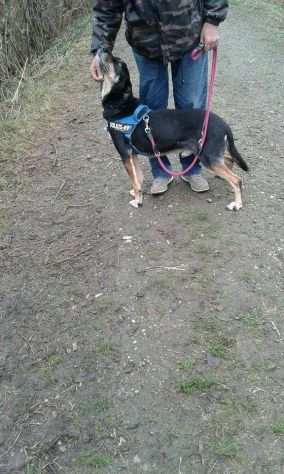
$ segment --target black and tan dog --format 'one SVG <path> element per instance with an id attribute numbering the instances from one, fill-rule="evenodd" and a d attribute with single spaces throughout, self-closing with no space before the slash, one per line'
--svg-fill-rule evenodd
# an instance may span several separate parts
<path id="1" fill-rule="evenodd" d="M 127 127 L 124 123 L 120 123 L 120 119 L 131 116 L 141 104 L 138 99 L 133 96 L 129 72 L 126 64 L 119 58 L 113 56 L 107 52 L 102 52 L 100 56 L 99 65 L 103 78 L 101 91 L 102 95 L 103 115 L 108 123 L 108 128 L 114 144 L 121 158 L 131 180 L 132 188 L 130 193 L 135 199 L 129 203 L 136 207 L 142 204 L 142 191 L 143 175 L 138 164 L 137 155 L 141 154 L 149 157 L 154 156 L 153 149 L 148 137 L 145 132 L 145 123 L 142 118 L 134 127 L 130 138 L 125 136 L 124 132 Z M 182 153 L 181 157 L 197 153 L 204 117 L 204 111 L 191 108 L 183 110 L 164 110 L 148 112 L 150 127 L 158 149 L 161 154 Z M 241 179 L 231 171 L 234 161 L 243 170 L 248 171 L 248 166 L 239 153 L 235 146 L 232 131 L 228 124 L 216 114 L 210 113 L 206 140 L 200 154 L 200 162 L 213 174 L 228 181 L 232 187 L 235 195 L 235 200 L 226 206 L 230 210 L 238 210 L 242 208 Z"/>

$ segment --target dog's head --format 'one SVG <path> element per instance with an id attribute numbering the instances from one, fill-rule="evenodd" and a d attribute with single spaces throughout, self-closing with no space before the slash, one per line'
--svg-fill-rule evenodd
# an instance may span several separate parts
<path id="1" fill-rule="evenodd" d="M 114 56 L 110 53 L 106 51 L 102 51 L 99 55 L 99 65 L 100 71 L 103 77 L 101 90 L 102 96 L 102 100 L 106 99 L 106 97 L 110 95 L 115 96 L 123 95 L 125 92 L 129 92 L 129 86 L 132 94 L 132 91 L 129 72 L 126 63 L 119 58 Z"/>
<path id="2" fill-rule="evenodd" d="M 133 95 L 128 67 L 124 61 L 108 52 L 103 51 L 98 54 L 98 65 L 103 79 L 101 87 L 102 103 L 104 111 L 103 114 L 105 119 L 109 119 L 120 115 L 122 116 L 131 114 L 138 100 Z"/>

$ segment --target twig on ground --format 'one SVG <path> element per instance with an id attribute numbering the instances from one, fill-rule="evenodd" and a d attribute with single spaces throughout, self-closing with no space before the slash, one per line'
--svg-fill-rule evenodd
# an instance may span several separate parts
<path id="1" fill-rule="evenodd" d="M 77 208 L 81 208 L 88 207 L 94 204 L 92 203 L 88 203 L 86 204 L 72 204 L 68 205 L 65 209 L 64 214 L 65 215 L 69 209 Z"/>
<path id="2" fill-rule="evenodd" d="M 167 266 L 159 266 L 147 267 L 141 270 L 137 270 L 137 273 L 143 273 L 147 271 L 154 270 L 164 270 L 171 271 L 169 270 L 180 271 L 184 271 L 186 270 L 184 266 L 185 265 L 180 265 L 182 266 L 175 266 L 171 267 Z"/>
<path id="3" fill-rule="evenodd" d="M 202 454 L 203 450 L 203 446 L 201 441 L 199 441 L 198 448 L 201 461 L 202 466 L 203 465 L 206 463 L 204 463 L 204 459 Z"/>
<path id="4" fill-rule="evenodd" d="M 283 341 L 282 340 L 281 334 L 279 330 L 274 322 L 274 321 L 271 320 L 271 322 L 273 329 L 277 334 L 279 338 L 279 341 Z"/>
<path id="5" fill-rule="evenodd" d="M 59 265 L 66 262 L 70 261 L 94 249 L 94 247 L 88 247 L 90 248 L 85 249 L 78 253 L 64 259 L 60 260 L 56 262 L 53 262 L 53 265 Z"/>
<path id="6" fill-rule="evenodd" d="M 211 474 L 214 470 L 217 463 L 217 462 L 216 460 L 208 472 L 208 474 Z"/>
<path id="7" fill-rule="evenodd" d="M 182 474 L 181 468 L 182 462 L 182 457 L 180 457 L 179 462 L 179 473 L 177 474 Z"/>
<path id="8" fill-rule="evenodd" d="M 64 181 L 59 188 L 53 200 L 53 204 L 54 203 L 62 191 L 66 184 L 66 180 L 64 180 Z"/>
<path id="9" fill-rule="evenodd" d="M 7 450 L 7 451 L 0 455 L 0 459 L 7 455 L 13 448 L 16 444 L 19 438 L 22 433 L 22 431 L 20 431 L 12 444 Z"/>

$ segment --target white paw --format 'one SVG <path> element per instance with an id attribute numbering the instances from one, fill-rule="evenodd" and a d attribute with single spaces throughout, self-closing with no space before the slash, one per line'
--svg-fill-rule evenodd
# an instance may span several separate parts
<path id="1" fill-rule="evenodd" d="M 133 200 L 128 203 L 133 207 L 138 208 L 141 206 L 142 206 L 142 202 L 136 199 Z"/>
<path id="2" fill-rule="evenodd" d="M 240 203 L 238 203 L 234 201 L 232 202 L 226 206 L 227 209 L 231 211 L 237 211 L 241 209 L 242 208 L 242 204 Z"/>
<path id="3" fill-rule="evenodd" d="M 129 192 L 129 193 L 133 198 L 134 196 L 134 200 L 130 201 L 130 205 L 137 208 L 138 206 L 142 206 L 143 202 L 143 192 L 141 191 L 139 191 L 139 195 L 138 198 L 137 198 L 133 189 L 132 188 Z"/>

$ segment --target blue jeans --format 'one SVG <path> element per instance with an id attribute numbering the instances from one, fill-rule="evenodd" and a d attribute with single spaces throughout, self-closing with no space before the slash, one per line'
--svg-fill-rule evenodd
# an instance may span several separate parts
<path id="1" fill-rule="evenodd" d="M 195 108 L 206 108 L 207 92 L 208 70 L 208 55 L 204 54 L 195 61 L 192 60 L 190 52 L 178 60 L 171 63 L 171 69 L 173 85 L 173 96 L 176 109 L 182 109 L 191 105 Z M 169 95 L 169 81 L 168 66 L 157 60 L 151 60 L 141 55 L 134 52 L 134 57 L 139 71 L 140 93 L 140 98 L 142 103 L 147 105 L 154 110 L 158 110 L 167 108 Z M 161 168 L 156 158 L 150 158 L 150 162 L 152 173 L 154 178 L 168 176 Z M 187 157 L 180 160 L 183 170 L 192 162 L 193 157 Z M 201 172 L 201 168 L 199 162 L 190 170 L 189 175 L 196 174 Z M 164 155 L 162 158 L 165 165 L 169 168 L 171 167 L 169 159 Z"/>

